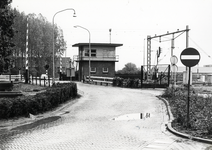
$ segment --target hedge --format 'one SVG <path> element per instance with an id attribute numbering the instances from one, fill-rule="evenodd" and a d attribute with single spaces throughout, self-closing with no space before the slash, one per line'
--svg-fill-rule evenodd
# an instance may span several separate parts
<path id="1" fill-rule="evenodd" d="M 6 119 L 16 117 L 25 117 L 29 116 L 29 113 L 35 115 L 51 110 L 56 107 L 65 102 L 76 97 L 77 95 L 77 87 L 76 83 L 60 83 L 62 84 L 57 84 L 52 86 L 52 87 L 46 89 L 46 91 L 41 93 L 38 93 L 34 96 L 21 96 L 14 98 L 0 98 L 0 119 Z"/>

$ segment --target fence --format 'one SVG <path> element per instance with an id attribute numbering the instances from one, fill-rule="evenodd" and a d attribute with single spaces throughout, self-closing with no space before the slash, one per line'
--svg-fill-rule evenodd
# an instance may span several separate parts
<path id="1" fill-rule="evenodd" d="M 30 76 L 29 80 L 29 84 L 37 85 L 42 86 L 50 86 L 48 87 L 52 86 L 52 78 L 46 78 L 36 77 Z M 5 81 L 20 82 L 25 82 L 24 76 L 22 75 L 0 75 L 0 81 Z"/>
<path id="2" fill-rule="evenodd" d="M 44 78 L 38 77 L 36 77 L 30 76 L 29 81 L 30 84 L 34 85 L 45 86 L 43 87 L 48 86 L 50 86 L 48 87 L 52 86 L 52 78 L 47 77 L 49 78 L 42 77 Z"/>
<path id="3" fill-rule="evenodd" d="M 125 79 L 130 79 L 128 78 L 133 79 L 140 79 L 141 78 L 141 74 L 115 74 L 115 77 L 119 77 Z"/>
<path id="4" fill-rule="evenodd" d="M 0 75 L 0 81 L 22 81 L 22 79 L 25 79 L 21 77 L 23 76 L 19 74 L 20 75 Z"/>
<path id="5" fill-rule="evenodd" d="M 145 67 L 143 66 L 141 66 L 141 87 L 144 88 L 164 88 L 169 86 L 170 82 L 170 65 L 167 65 L 165 69 L 163 70 L 158 70 L 161 68 L 153 67 L 152 68 L 149 74 L 148 73 L 145 69 Z"/>
<path id="6" fill-rule="evenodd" d="M 108 85 L 112 85 L 113 81 L 113 78 L 109 77 L 104 77 L 94 76 L 90 76 L 90 82 L 96 84 L 100 83 L 98 84 L 103 85 L 104 84 Z M 84 80 L 84 82 L 87 82 L 88 84 L 89 80 L 89 76 L 87 76 Z"/>

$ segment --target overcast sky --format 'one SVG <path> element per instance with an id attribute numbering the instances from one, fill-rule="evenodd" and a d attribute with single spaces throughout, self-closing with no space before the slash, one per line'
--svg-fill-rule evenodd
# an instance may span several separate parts
<path id="1" fill-rule="evenodd" d="M 172 32 L 186 29 L 187 24 L 189 27 L 189 47 L 192 47 L 196 49 L 200 52 L 201 58 L 199 66 L 202 66 L 208 64 L 212 64 L 212 52 L 211 48 L 212 38 L 212 0 L 13 0 L 12 5 L 20 11 L 26 14 L 33 13 L 38 14 L 40 13 L 44 16 L 51 22 L 54 14 L 59 11 L 68 8 L 72 8 L 76 10 L 77 17 L 73 18 L 73 10 L 65 11 L 56 15 L 54 22 L 64 30 L 64 37 L 68 44 L 66 56 L 72 57 L 78 53 L 77 49 L 70 46 L 76 43 L 88 42 L 88 32 L 80 28 L 74 28 L 73 25 L 79 25 L 88 29 L 91 33 L 91 43 L 109 43 L 110 39 L 109 33 L 109 29 L 112 29 L 111 36 L 111 42 L 124 44 L 122 47 L 117 48 L 116 53 L 119 57 L 119 61 L 116 65 L 116 70 L 122 69 L 126 63 L 130 62 L 135 63 L 138 68 L 144 63 L 144 59 L 143 55 L 145 55 L 145 65 L 146 63 L 146 41 L 147 35 L 153 36 L 167 33 L 167 31 Z M 156 64 L 156 51 L 160 45 L 162 49 L 162 53 L 159 59 L 159 64 L 170 64 L 171 50 L 171 36 L 167 36 L 161 39 L 163 42 L 159 43 L 159 39 L 152 40 L 152 54 L 152 64 Z M 173 54 L 178 57 L 178 66 L 183 66 L 180 60 L 180 54 L 186 47 L 186 34 L 184 33 L 176 39 L 174 44 L 175 48 Z M 174 35 L 178 36 L 179 34 Z"/>

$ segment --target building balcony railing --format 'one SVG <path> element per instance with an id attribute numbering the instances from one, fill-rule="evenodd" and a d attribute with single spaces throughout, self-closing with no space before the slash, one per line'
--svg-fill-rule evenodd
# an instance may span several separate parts
<path id="1" fill-rule="evenodd" d="M 90 59 L 92 61 L 114 61 L 118 62 L 119 60 L 119 55 L 114 55 L 116 56 L 91 56 Z M 78 62 L 79 61 L 88 61 L 89 59 L 89 57 L 87 56 L 83 56 L 79 57 L 79 55 L 75 55 L 74 57 L 74 61 Z"/>

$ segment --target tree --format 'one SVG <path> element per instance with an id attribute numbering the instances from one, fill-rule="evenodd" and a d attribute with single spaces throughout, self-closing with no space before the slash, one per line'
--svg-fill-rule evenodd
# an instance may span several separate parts
<path id="1" fill-rule="evenodd" d="M 14 56 L 16 56 L 16 62 L 17 60 L 16 67 L 19 68 L 23 68 L 25 64 L 25 60 L 24 57 L 26 54 L 26 32 L 27 16 L 28 18 L 28 48 L 29 70 L 30 74 L 36 75 L 39 76 L 43 73 L 45 72 L 44 64 L 45 65 L 46 64 L 50 65 L 48 70 L 50 77 L 52 73 L 52 49 L 53 37 L 52 39 L 53 31 L 53 27 L 51 23 L 47 21 L 45 17 L 40 14 L 38 15 L 34 14 L 30 14 L 26 15 L 23 13 L 21 13 L 15 9 L 14 10 L 15 17 L 14 22 L 14 26 L 13 26 L 15 30 L 16 31 L 13 39 L 15 44 L 15 52 Z M 63 54 L 66 48 L 66 43 L 64 40 L 62 31 L 56 24 L 54 28 L 55 40 L 55 59 L 57 60 L 60 53 L 62 53 Z"/>
<path id="2" fill-rule="evenodd" d="M 14 33 L 13 26 L 12 28 L 14 16 L 9 5 L 12 1 L 13 0 L 1 0 L 0 3 L 0 74 L 4 72 L 8 72 L 8 71 L 11 67 L 12 52 L 14 45 L 12 41 L 13 35 L 14 37 Z"/>
<path id="3" fill-rule="evenodd" d="M 14 18 L 14 25 L 13 23 L 14 32 L 13 43 L 15 44 L 13 54 L 15 62 L 14 60 L 15 69 L 14 67 L 13 69 L 13 74 L 17 74 L 19 71 L 19 69 L 23 69 L 25 63 L 24 58 L 24 53 L 26 49 L 26 15 L 22 12 L 21 14 L 17 9 L 13 9 L 13 13 L 15 17 Z"/>
<path id="4" fill-rule="evenodd" d="M 138 74 L 139 72 L 139 70 L 134 63 L 127 63 L 126 65 L 125 63 L 125 67 L 121 70 L 119 70 L 118 69 L 117 74 Z"/>

